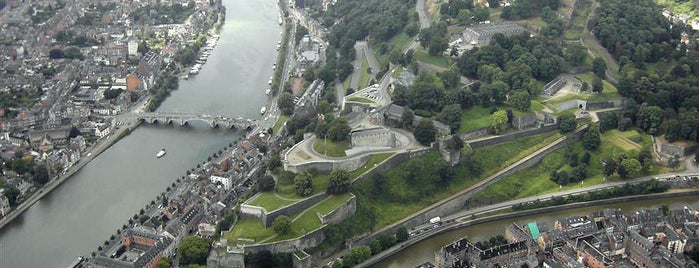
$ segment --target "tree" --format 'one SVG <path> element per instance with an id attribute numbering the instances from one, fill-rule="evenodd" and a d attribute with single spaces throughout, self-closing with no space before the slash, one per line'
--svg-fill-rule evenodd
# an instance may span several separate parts
<path id="1" fill-rule="evenodd" d="M 327 133 L 329 138 L 333 141 L 342 141 L 346 140 L 349 136 L 351 129 L 347 122 L 345 118 L 340 117 L 335 119 L 330 123 Z"/>
<path id="2" fill-rule="evenodd" d="M 331 173 L 329 181 L 326 192 L 332 195 L 336 195 L 343 194 L 349 192 L 350 188 L 350 176 L 348 172 L 342 169 L 337 169 Z"/>
<path id="3" fill-rule="evenodd" d="M 157 268 L 170 268 L 172 264 L 171 263 L 170 259 L 166 257 L 164 257 L 160 259 L 157 264 Z"/>
<path id="4" fill-rule="evenodd" d="M 512 103 L 515 108 L 521 111 L 528 111 L 531 105 L 531 97 L 529 93 L 525 91 L 518 91 L 513 94 L 510 99 Z"/>
<path id="5" fill-rule="evenodd" d="M 591 155 L 588 150 L 583 155 L 580 160 L 582 164 L 589 165 L 590 163 Z"/>
<path id="6" fill-rule="evenodd" d="M 211 240 L 195 236 L 187 236 L 180 245 L 178 252 L 180 256 L 179 263 L 182 264 L 197 264 L 206 265 L 206 259 L 208 255 L 211 243 Z"/>
<path id="7" fill-rule="evenodd" d="M 617 170 L 617 162 L 613 159 L 608 158 L 608 159 L 603 160 L 603 167 L 604 165 L 603 173 L 605 177 L 608 177 L 613 175 Z"/>
<path id="8" fill-rule="evenodd" d="M 490 123 L 490 127 L 495 133 L 496 134 L 500 134 L 504 132 L 507 128 L 508 119 L 507 114 L 507 112 L 503 110 L 500 110 L 495 112 L 491 115 L 489 119 Z"/>
<path id="9" fill-rule="evenodd" d="M 286 92 L 282 92 L 284 93 L 281 93 L 278 99 L 278 107 L 282 113 L 282 114 L 286 115 L 290 115 L 293 114 L 294 108 L 294 102 L 293 97 L 290 93 Z"/>
<path id="10" fill-rule="evenodd" d="M 572 44 L 567 47 L 565 53 L 565 57 L 568 62 L 572 65 L 576 66 L 577 65 L 581 65 L 584 61 L 587 56 L 587 53 L 586 48 L 579 44 Z"/>
<path id="11" fill-rule="evenodd" d="M 583 147 L 588 150 L 593 150 L 599 147 L 601 140 L 599 131 L 597 127 L 593 125 L 584 135 L 583 138 Z"/>
<path id="12" fill-rule="evenodd" d="M 404 226 L 400 226 L 396 232 L 396 236 L 397 242 L 402 242 L 408 240 L 409 236 L 409 235 L 406 228 Z"/>
<path id="13" fill-rule="evenodd" d="M 490 8 L 496 8 L 500 6 L 500 0 L 489 0 L 487 1 Z"/>
<path id="14" fill-rule="evenodd" d="M 596 57 L 593 61 L 592 65 L 593 73 L 598 77 L 603 79 L 606 78 L 606 72 L 607 68 L 606 63 L 601 57 Z"/>
<path id="15" fill-rule="evenodd" d="M 680 160 L 678 155 L 674 154 L 668 158 L 668 166 L 670 166 L 674 170 L 679 166 Z"/>
<path id="16" fill-rule="evenodd" d="M 140 54 L 144 55 L 150 51 L 150 47 L 149 46 L 145 40 L 144 40 L 140 42 L 137 48 L 137 52 L 142 53 Z"/>
<path id="17" fill-rule="evenodd" d="M 592 91 L 597 94 L 602 93 L 603 89 L 604 88 L 602 79 L 598 77 L 595 77 L 592 82 Z"/>
<path id="18" fill-rule="evenodd" d="M 371 256 L 371 248 L 367 246 L 358 246 L 353 248 L 352 248 L 351 252 L 344 257 L 342 263 L 343 267 L 351 267 L 357 264 L 361 263 L 367 259 Z"/>
<path id="19" fill-rule="evenodd" d="M 84 60 L 84 57 L 82 53 L 79 48 L 75 47 L 68 47 L 64 52 L 65 59 L 66 58 L 71 59 L 75 59 Z"/>
<path id="20" fill-rule="evenodd" d="M 274 220 L 272 224 L 272 228 L 277 234 L 282 235 L 287 234 L 290 230 L 291 232 L 291 221 L 289 217 L 284 215 L 281 215 Z"/>
<path id="21" fill-rule="evenodd" d="M 65 57 L 64 53 L 61 49 L 55 48 L 53 49 L 51 49 L 49 53 L 49 57 L 52 59 L 60 59 Z"/>
<path id="22" fill-rule="evenodd" d="M 403 128 L 410 129 L 413 127 L 414 115 L 413 111 L 407 107 L 404 107 L 403 113 L 401 115 L 401 121 L 400 123 Z"/>
<path id="23" fill-rule="evenodd" d="M 76 137 L 80 135 L 81 133 L 79 129 L 77 127 L 73 126 L 72 126 L 69 133 L 69 138 L 71 139 Z"/>
<path id="24" fill-rule="evenodd" d="M 313 185 L 312 184 L 312 180 L 310 174 L 304 172 L 299 174 L 294 178 L 294 182 L 295 188 L 297 195 L 302 196 L 307 196 L 311 194 Z"/>
<path id="25" fill-rule="evenodd" d="M 455 134 L 451 136 L 451 138 L 446 141 L 446 149 L 453 151 L 461 151 L 465 145 L 463 141 L 459 136 L 458 134 Z"/>
<path id="26" fill-rule="evenodd" d="M 8 199 L 10 206 L 15 206 L 17 203 L 17 197 L 22 193 L 18 189 L 12 186 L 6 186 L 4 189 L 4 194 Z"/>
<path id="27" fill-rule="evenodd" d="M 45 184 L 49 179 L 49 174 L 48 170 L 45 165 L 39 165 L 34 169 L 33 174 L 33 181 L 38 184 L 41 185 Z"/>
<path id="28" fill-rule="evenodd" d="M 259 179 L 257 183 L 258 183 L 258 191 L 264 192 L 271 191 L 275 188 L 275 182 L 273 177 L 269 175 L 266 175 Z"/>
<path id="29" fill-rule="evenodd" d="M 576 129 L 577 123 L 575 117 L 575 115 L 571 113 L 565 113 L 559 117 L 559 128 L 562 134 L 563 133 L 569 133 Z"/>
<path id="30" fill-rule="evenodd" d="M 637 159 L 629 158 L 621 161 L 619 168 L 623 167 L 624 173 L 624 177 L 620 172 L 620 176 L 625 179 L 626 178 L 633 178 L 637 176 L 640 172 L 642 168 L 641 164 Z"/>
<path id="31" fill-rule="evenodd" d="M 418 123 L 413 132 L 416 139 L 419 143 L 426 146 L 430 144 L 436 140 L 436 136 L 437 132 L 435 127 L 431 119 L 426 118 L 422 118 Z"/>
<path id="32" fill-rule="evenodd" d="M 438 121 L 450 126 L 451 131 L 453 132 L 458 130 L 460 126 L 461 122 L 461 108 L 459 104 L 451 104 L 443 106 L 442 112 L 437 115 L 436 118 Z"/>

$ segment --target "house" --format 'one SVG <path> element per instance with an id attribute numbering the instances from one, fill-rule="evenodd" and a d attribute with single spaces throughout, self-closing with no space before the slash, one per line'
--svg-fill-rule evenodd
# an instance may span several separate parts
<path id="1" fill-rule="evenodd" d="M 9 200 L 4 194 L 4 190 L 2 189 L 0 189 L 0 219 L 9 213 L 10 213 L 11 209 L 9 202 Z"/>
<path id="2" fill-rule="evenodd" d="M 96 137 L 100 138 L 104 137 L 110 134 L 111 130 L 111 129 L 107 124 L 103 124 L 101 125 L 97 125 L 99 126 L 95 127 L 95 136 L 98 136 Z"/>

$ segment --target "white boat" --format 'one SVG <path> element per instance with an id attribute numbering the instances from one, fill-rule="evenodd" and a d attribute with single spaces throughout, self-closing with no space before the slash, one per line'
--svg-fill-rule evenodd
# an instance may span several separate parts
<path id="1" fill-rule="evenodd" d="M 271 91 L 272 90 L 268 88 L 267 90 L 266 88 L 265 94 L 268 95 L 269 95 Z"/>
<path id="2" fill-rule="evenodd" d="M 165 149 L 163 149 L 157 153 L 156 156 L 158 158 L 159 158 L 163 157 L 166 153 Z"/>
<path id="3" fill-rule="evenodd" d="M 266 110 L 266 106 L 263 106 L 261 109 L 260 113 L 263 115 L 264 113 L 265 115 Z"/>

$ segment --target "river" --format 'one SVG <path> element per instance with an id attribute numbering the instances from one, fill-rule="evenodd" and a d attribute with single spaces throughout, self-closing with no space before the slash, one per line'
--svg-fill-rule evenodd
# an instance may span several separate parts
<path id="1" fill-rule="evenodd" d="M 240 137 L 240 133 L 231 130 L 211 129 L 205 123 L 196 123 L 189 127 L 157 126 L 141 126 L 100 155 L 58 188 L 49 194 L 0 231 L 0 267 L 65 267 L 80 255 L 88 255 L 113 234 L 135 214 L 193 166 L 206 160 L 208 156 Z M 278 22 L 278 6 L 274 0 L 223 0 L 226 10 L 226 21 L 220 33 L 220 40 L 200 74 L 180 82 L 180 88 L 166 100 L 158 111 L 222 115 L 258 119 L 260 107 L 266 105 L 267 99 L 264 92 L 277 56 L 276 46 L 281 37 Z M 154 155 L 162 148 L 167 148 L 167 156 L 157 160 Z"/>
<path id="2" fill-rule="evenodd" d="M 599 210 L 605 207 L 616 208 L 620 208 L 626 213 L 630 213 L 635 210 L 644 209 L 656 209 L 662 204 L 666 204 L 672 209 L 676 209 L 681 208 L 686 205 L 699 210 L 699 199 L 696 197 L 691 197 L 670 198 L 659 200 L 653 200 L 621 203 L 602 206 L 596 206 L 542 214 L 505 220 L 491 222 L 474 226 L 468 227 L 431 237 L 401 251 L 373 266 L 379 268 L 401 268 L 414 267 L 428 261 L 434 263 L 434 252 L 438 250 L 445 245 L 466 236 L 472 241 L 479 241 L 488 239 L 493 236 L 500 235 L 504 235 L 506 226 L 514 222 L 523 224 L 534 221 L 545 221 L 552 222 L 560 218 L 576 215 L 589 215 L 591 212 Z"/>

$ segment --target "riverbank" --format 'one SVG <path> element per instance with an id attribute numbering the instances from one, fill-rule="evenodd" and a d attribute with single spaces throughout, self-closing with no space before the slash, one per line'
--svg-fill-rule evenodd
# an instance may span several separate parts
<path id="1" fill-rule="evenodd" d="M 106 139 L 100 140 L 90 149 L 84 157 L 81 157 L 77 164 L 70 167 L 65 174 L 60 174 L 55 178 L 51 180 L 43 186 L 31 196 L 20 204 L 6 216 L 0 219 L 0 229 L 2 229 L 38 201 L 70 178 L 76 173 L 111 146 L 130 133 L 134 129 L 140 125 L 140 121 L 136 121 L 125 123 L 123 127 L 118 127 L 113 134 Z M 138 109 L 142 106 L 142 103 L 133 109 L 134 111 Z"/>
<path id="2" fill-rule="evenodd" d="M 534 216 L 540 214 L 576 209 L 601 205 L 649 200 L 657 200 L 680 197 L 693 196 L 699 195 L 699 189 L 687 189 L 687 190 L 645 195 L 624 197 L 569 204 L 551 207 L 522 211 L 508 213 L 463 221 L 445 225 L 440 228 L 415 236 L 408 240 L 383 251 L 357 266 L 358 267 L 369 267 L 409 247 L 432 237 L 460 229 L 501 220 L 530 216 Z"/>

